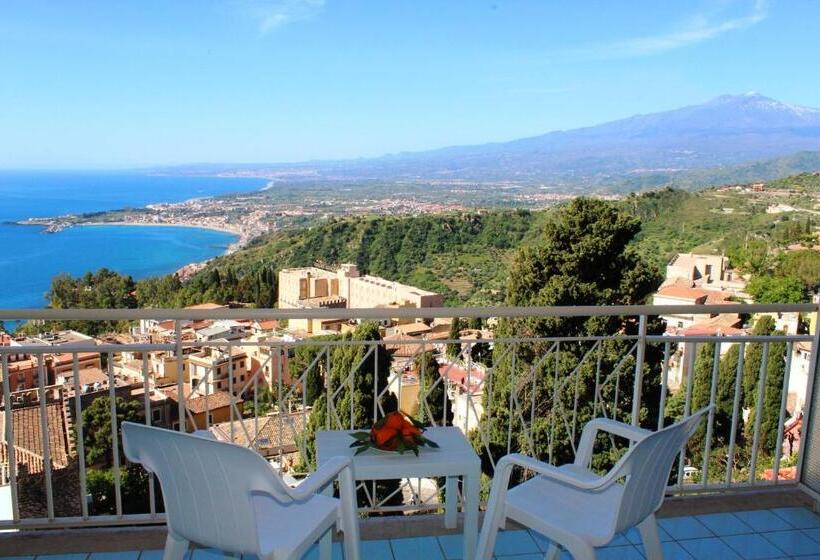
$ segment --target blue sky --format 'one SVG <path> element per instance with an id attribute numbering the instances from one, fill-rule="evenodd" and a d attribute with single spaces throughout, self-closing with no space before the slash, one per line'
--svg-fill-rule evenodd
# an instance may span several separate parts
<path id="1" fill-rule="evenodd" d="M 0 167 L 121 167 L 194 162 L 270 162 L 352 157 L 511 139 L 702 102 L 720 94 L 757 91 L 786 102 L 820 107 L 820 42 L 817 38 L 820 2 L 755 0 L 578 2 L 479 0 L 158 0 L 61 2 L 34 0 L 4 0 L 0 6 Z"/>

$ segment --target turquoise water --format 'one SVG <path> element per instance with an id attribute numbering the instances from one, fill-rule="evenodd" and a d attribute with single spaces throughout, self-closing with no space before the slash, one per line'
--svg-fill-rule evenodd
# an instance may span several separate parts
<path id="1" fill-rule="evenodd" d="M 264 186 L 265 180 L 154 176 L 125 173 L 76 173 L 0 172 L 0 308 L 22 308 L 43 307 L 52 276 L 64 272 L 77 275 L 104 267 L 139 278 L 169 273 L 188 263 L 205 260 L 222 253 L 235 238 L 232 234 L 202 229 L 178 227 L 112 226 L 75 227 L 52 234 L 45 234 L 40 227 L 11 225 L 6 222 L 34 217 L 142 206 L 154 202 L 170 202 L 231 192 L 257 190 Z"/>

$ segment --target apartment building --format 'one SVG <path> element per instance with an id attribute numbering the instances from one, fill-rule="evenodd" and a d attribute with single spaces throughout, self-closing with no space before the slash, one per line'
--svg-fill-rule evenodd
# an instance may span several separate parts
<path id="1" fill-rule="evenodd" d="M 235 394 L 240 394 L 249 382 L 251 377 L 250 359 L 243 349 L 235 347 L 230 349 L 230 354 L 224 349 L 212 347 L 205 347 L 201 351 L 192 353 L 187 356 L 186 364 L 191 387 L 196 396 L 216 393 L 222 391 L 228 391 L 231 386 Z M 229 374 L 233 377 L 229 381 Z"/>
<path id="2" fill-rule="evenodd" d="M 666 268 L 666 280 L 664 285 L 686 280 L 691 286 L 709 290 L 727 291 L 735 295 L 745 297 L 746 280 L 736 271 L 731 269 L 728 257 L 723 256 L 689 253 L 681 253 L 672 258 Z"/>
<path id="3" fill-rule="evenodd" d="M 315 267 L 308 267 L 284 269 L 279 272 L 279 307 L 284 309 L 303 308 L 364 308 L 405 307 L 422 308 L 439 307 L 443 305 L 443 296 L 433 292 L 370 275 L 362 275 L 355 264 L 343 264 L 335 272 Z M 338 321 L 327 320 L 321 321 L 299 320 L 291 320 L 288 327 L 294 330 L 302 330 L 310 334 L 331 328 L 341 327 Z"/>

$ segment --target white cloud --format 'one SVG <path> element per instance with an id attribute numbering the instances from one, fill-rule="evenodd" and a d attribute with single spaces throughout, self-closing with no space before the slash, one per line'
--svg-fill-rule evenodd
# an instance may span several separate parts
<path id="1" fill-rule="evenodd" d="M 310 19 L 318 15 L 324 8 L 325 0 L 244 0 L 242 4 L 245 10 L 255 19 L 259 22 L 260 31 L 265 33 L 287 24 Z"/>
<path id="2" fill-rule="evenodd" d="M 593 45 L 572 50 L 565 53 L 600 59 L 628 58 L 653 55 L 685 47 L 715 38 L 725 33 L 749 28 L 768 18 L 768 0 L 756 0 L 749 12 L 741 16 L 715 21 L 711 14 L 697 14 L 676 30 L 671 32 L 627 39 L 604 44 Z"/>

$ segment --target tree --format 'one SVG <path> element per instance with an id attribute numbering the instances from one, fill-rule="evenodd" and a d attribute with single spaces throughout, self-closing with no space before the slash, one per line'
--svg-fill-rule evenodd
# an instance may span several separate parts
<path id="1" fill-rule="evenodd" d="M 746 345 L 743 374 L 743 394 L 742 396 L 743 408 L 750 410 L 755 408 L 758 390 L 758 381 L 760 377 L 760 370 L 762 361 L 763 347 L 763 343 L 750 343 Z M 756 321 L 752 330 L 752 336 L 765 336 L 769 335 L 774 331 L 775 325 L 774 319 L 768 315 L 761 315 Z"/>
<path id="2" fill-rule="evenodd" d="M 112 309 L 135 308 L 137 304 L 134 280 L 129 276 L 124 276 L 105 268 L 102 268 L 95 273 L 88 272 L 81 277 L 75 278 L 68 274 L 59 274 L 52 279 L 50 290 L 46 295 L 49 307 L 56 308 L 99 308 Z M 127 322 L 113 321 L 84 321 L 71 320 L 67 321 L 48 321 L 40 330 L 72 329 L 92 335 L 108 332 L 125 330 L 129 326 Z"/>
<path id="3" fill-rule="evenodd" d="M 87 470 L 87 480 L 88 490 L 92 497 L 92 514 L 116 514 L 115 490 L 113 460 L 113 445 L 110 406 L 111 402 L 108 396 L 96 398 L 82 413 L 83 425 L 83 441 Z M 136 400 L 126 400 L 118 397 L 115 399 L 120 473 L 120 491 L 124 513 L 147 513 L 150 507 L 149 500 L 148 474 L 140 465 L 127 463 L 122 448 L 122 421 L 142 422 L 144 417 L 141 403 Z"/>
<path id="4" fill-rule="evenodd" d="M 634 382 L 634 355 L 626 356 L 632 344 L 615 337 L 601 342 L 592 358 L 582 362 L 582 357 L 592 350 L 592 343 L 564 343 L 555 348 L 550 342 L 520 343 L 495 343 L 493 361 L 495 365 L 493 384 L 485 383 L 485 413 L 481 427 L 486 436 L 472 438 L 482 456 L 485 473 L 491 471 L 490 458 L 497 459 L 507 451 L 508 426 L 513 423 L 510 451 L 525 451 L 561 464 L 573 458 L 571 436 L 580 434 L 579 427 L 606 409 L 607 415 L 623 418 L 632 408 L 632 390 L 616 390 L 615 378 L 600 380 L 600 392 L 596 394 L 596 357 L 600 358 L 601 372 L 618 373 L 618 386 L 631 388 Z M 557 213 L 537 243 L 519 251 L 511 267 L 505 304 L 517 306 L 592 305 L 641 304 L 661 282 L 658 271 L 634 252 L 629 245 L 640 230 L 640 222 L 605 201 L 578 198 Z M 637 334 L 638 325 L 634 318 L 613 316 L 595 317 L 562 317 L 553 316 L 500 320 L 495 337 L 611 336 L 617 333 Z M 655 345 L 647 345 L 642 372 L 643 406 L 640 410 L 640 421 L 648 425 L 658 414 L 652 407 L 659 401 L 661 352 Z M 647 326 L 648 334 L 661 334 L 664 328 L 662 321 L 651 320 Z M 534 403 L 515 412 L 510 410 L 511 394 L 515 394 L 519 402 Z M 568 427 L 562 419 L 554 420 L 559 413 L 575 423 Z M 538 383 L 525 383 L 521 380 L 534 378 Z M 521 426 L 520 417 L 530 426 Z"/>
<path id="5" fill-rule="evenodd" d="M 775 270 L 775 274 L 780 277 L 790 277 L 800 280 L 806 290 L 811 292 L 816 291 L 820 284 L 820 253 L 813 250 L 804 250 L 800 251 L 788 252 L 782 254 Z"/>
<path id="6" fill-rule="evenodd" d="M 715 346 L 714 342 L 699 345 L 694 367 L 691 401 L 691 410 L 696 411 L 710 404 Z M 689 451 L 689 455 L 696 464 L 700 462 L 705 443 L 706 427 L 703 421 L 687 444 Z"/>
<path id="7" fill-rule="evenodd" d="M 451 425 L 453 417 L 452 404 L 447 393 L 446 382 L 439 372 L 439 364 L 433 352 L 425 351 L 414 358 L 414 366 L 419 378 L 419 421 L 426 425 Z"/>
<path id="8" fill-rule="evenodd" d="M 113 445 L 110 408 L 111 402 L 109 397 L 105 396 L 94 399 L 82 413 L 83 423 L 83 443 L 85 451 L 86 465 L 102 468 L 108 468 L 113 466 L 113 456 L 112 451 Z M 139 400 L 127 400 L 117 397 L 115 400 L 117 429 L 119 446 L 118 448 L 120 465 L 126 464 L 122 448 L 122 439 L 121 426 L 123 421 L 136 422 L 143 422 L 144 412 Z"/>
<path id="9" fill-rule="evenodd" d="M 179 291 L 181 290 L 182 284 L 179 279 L 175 274 L 164 276 L 147 278 L 137 283 L 136 288 L 136 299 L 140 307 L 155 307 L 160 308 L 179 306 Z"/>
<path id="10" fill-rule="evenodd" d="M 753 298 L 756 303 L 764 304 L 771 303 L 800 303 L 807 300 L 807 293 L 804 285 L 799 279 L 788 277 L 764 276 L 754 276 L 747 286 L 747 291 Z"/>
<path id="11" fill-rule="evenodd" d="M 721 359 L 719 373 L 714 416 L 714 432 L 717 443 L 723 445 L 730 441 L 735 392 L 737 384 L 737 372 L 740 356 L 740 345 L 736 343 L 729 348 Z M 736 442 L 740 442 L 743 431 L 743 419 L 740 413 L 736 423 L 736 430 L 735 434 Z"/>
<path id="12" fill-rule="evenodd" d="M 326 346 L 318 345 L 304 345 L 296 346 L 293 352 L 293 356 L 287 362 L 289 378 L 295 381 L 300 379 L 304 376 L 305 401 L 308 406 L 312 406 L 316 400 L 324 391 L 324 380 L 326 372 L 326 360 L 318 356 L 326 351 Z M 333 335 L 314 337 L 310 339 L 317 342 L 335 340 L 339 338 Z M 278 382 L 274 378 L 274 383 Z"/>
<path id="13" fill-rule="evenodd" d="M 488 367 L 492 367 L 492 350 L 490 344 L 486 342 L 481 342 L 481 337 L 480 333 L 476 337 L 476 341 L 470 345 L 470 356 L 473 362 L 481 364 Z"/>
<path id="14" fill-rule="evenodd" d="M 460 334 L 464 327 L 461 319 L 455 316 L 452 320 L 448 338 L 452 340 L 460 340 Z M 461 344 L 457 342 L 447 344 L 446 349 L 446 356 L 452 360 L 456 360 L 461 353 Z"/>
<path id="15" fill-rule="evenodd" d="M 761 454 L 769 455 L 775 453 L 781 403 L 783 392 L 783 383 L 785 374 L 786 342 L 770 342 L 765 371 L 765 385 L 761 413 L 758 449 Z M 746 426 L 746 439 L 749 446 L 753 446 L 754 429 L 756 422 L 759 392 L 757 388 L 749 405 L 750 412 Z M 774 331 L 772 335 L 782 335 L 782 332 Z"/>

